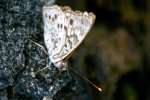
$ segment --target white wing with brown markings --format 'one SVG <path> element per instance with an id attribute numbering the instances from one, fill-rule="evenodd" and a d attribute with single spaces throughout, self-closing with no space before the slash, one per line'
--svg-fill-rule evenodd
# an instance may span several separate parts
<path id="1" fill-rule="evenodd" d="M 76 49 L 83 40 L 91 28 L 95 20 L 95 15 L 92 13 L 82 12 L 76 11 L 72 11 L 70 7 L 62 7 L 55 5 L 53 6 L 44 6 L 43 9 L 44 30 L 44 40 L 48 51 L 49 57 L 52 63 L 62 62 L 66 57 Z"/>

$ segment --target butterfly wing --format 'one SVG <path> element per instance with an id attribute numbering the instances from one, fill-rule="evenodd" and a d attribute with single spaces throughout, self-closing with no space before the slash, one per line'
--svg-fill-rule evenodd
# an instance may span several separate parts
<path id="1" fill-rule="evenodd" d="M 70 10 L 66 9 L 65 8 L 64 12 L 66 16 L 65 16 L 67 21 L 66 38 L 65 44 L 60 54 L 60 56 L 63 60 L 64 59 L 76 49 L 81 43 L 84 39 L 87 34 L 91 28 L 95 20 L 95 15 L 92 13 L 82 12 L 84 13 L 77 11 L 75 11 L 75 12 L 69 9 Z"/>
<path id="2" fill-rule="evenodd" d="M 72 52 L 76 49 L 83 40 L 89 31 L 93 24 L 95 20 L 95 15 L 92 13 L 82 12 L 84 13 L 77 11 L 72 11 L 71 8 L 67 7 L 51 6 L 53 7 L 45 7 L 43 12 L 44 20 L 44 25 L 45 23 L 44 29 L 44 33 L 45 43 L 47 47 L 50 58 L 50 59 L 53 63 L 58 62 L 63 60 Z M 49 15 L 50 17 L 50 18 L 48 17 Z"/>
<path id="3" fill-rule="evenodd" d="M 43 12 L 44 28 L 44 38 L 45 44 L 47 48 L 50 60 L 52 61 L 50 62 L 54 62 L 58 61 L 56 57 L 55 59 L 55 55 L 59 54 L 61 51 L 64 45 L 66 38 L 66 34 L 63 28 L 63 24 L 65 23 L 65 16 L 61 10 L 60 7 L 56 6 L 48 7 L 50 6 L 46 6 L 43 8 Z"/>

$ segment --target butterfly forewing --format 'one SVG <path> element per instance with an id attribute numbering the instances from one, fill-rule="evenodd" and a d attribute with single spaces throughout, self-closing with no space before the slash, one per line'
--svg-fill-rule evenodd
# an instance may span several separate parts
<path id="1" fill-rule="evenodd" d="M 59 54 L 63 47 L 65 42 L 66 37 L 66 33 L 65 32 L 63 28 L 62 30 L 62 25 L 66 22 L 65 19 L 65 14 L 64 16 L 63 12 L 59 11 L 61 10 L 59 7 L 55 6 L 51 7 L 45 7 L 43 11 L 44 28 L 44 38 L 46 46 L 47 47 L 50 59 L 53 62 L 55 62 L 56 59 L 54 59 L 54 56 L 58 54 Z"/>
<path id="2" fill-rule="evenodd" d="M 71 8 L 67 7 L 61 7 L 54 5 L 56 6 L 45 6 L 43 9 L 44 30 L 44 37 L 46 46 L 48 50 L 50 60 L 54 63 L 64 60 L 67 56 L 75 50 L 83 40 L 87 34 L 93 24 L 95 20 L 95 15 L 92 13 L 82 12 L 84 13 L 77 11 L 72 11 Z"/>

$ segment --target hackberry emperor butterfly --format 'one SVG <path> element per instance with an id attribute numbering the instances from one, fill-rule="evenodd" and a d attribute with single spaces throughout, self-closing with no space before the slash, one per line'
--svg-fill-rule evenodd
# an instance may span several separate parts
<path id="1" fill-rule="evenodd" d="M 92 13 L 76 11 L 72 11 L 70 7 L 66 6 L 62 7 L 55 5 L 53 6 L 44 6 L 43 8 L 43 12 L 44 30 L 44 41 L 47 48 L 49 58 L 51 63 L 49 63 L 49 65 L 46 67 L 40 70 L 41 71 L 45 69 L 50 66 L 50 64 L 53 63 L 55 67 L 56 67 L 61 70 L 66 70 L 67 64 L 65 61 L 69 56 L 81 43 L 82 42 L 92 26 L 95 20 L 95 15 Z M 80 75 L 76 72 L 74 73 L 78 75 L 82 78 L 87 81 L 96 88 L 100 91 L 102 91 L 103 90 L 90 81 L 85 77 Z M 43 47 L 37 43 L 36 42 L 32 42 L 34 43 L 42 48 L 47 53 Z"/>
<path id="2" fill-rule="evenodd" d="M 62 7 L 55 5 L 53 6 L 44 6 L 43 9 L 44 30 L 44 38 L 45 44 L 47 48 L 50 61 L 58 68 L 61 69 L 67 69 L 63 67 L 65 63 L 64 60 L 78 47 L 85 37 L 92 26 L 95 20 L 95 15 L 92 13 L 76 11 L 72 11 L 71 8 L 66 6 Z"/>

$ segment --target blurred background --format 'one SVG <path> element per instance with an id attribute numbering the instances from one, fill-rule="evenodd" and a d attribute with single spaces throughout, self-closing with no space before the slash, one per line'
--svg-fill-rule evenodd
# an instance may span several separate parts
<path id="1" fill-rule="evenodd" d="M 78 49 L 74 53 L 70 60 L 71 64 L 71 67 L 81 73 L 91 81 L 95 84 L 103 89 L 103 92 L 100 92 L 92 86 L 86 81 L 79 78 L 77 82 L 83 84 L 79 88 L 81 92 L 75 95 L 76 98 L 84 100 L 86 98 L 86 100 L 150 100 L 150 81 L 149 77 L 150 73 L 150 53 L 149 55 L 150 47 L 150 14 L 150 0 L 56 0 L 56 4 L 63 5 L 61 6 L 68 5 L 74 10 L 77 10 L 93 12 L 96 14 L 96 21 L 88 35 L 84 41 Z"/>

